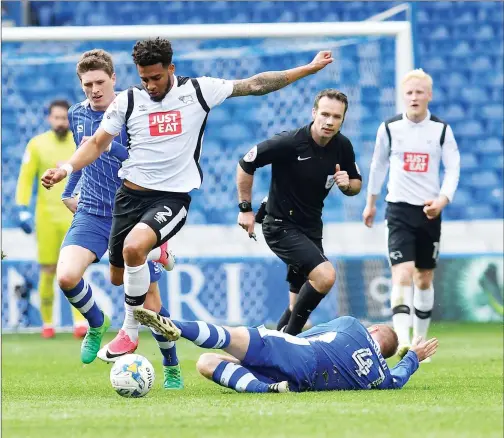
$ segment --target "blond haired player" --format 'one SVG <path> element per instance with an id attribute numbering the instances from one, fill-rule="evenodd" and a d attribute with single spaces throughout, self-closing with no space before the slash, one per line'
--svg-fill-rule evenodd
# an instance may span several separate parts
<path id="1" fill-rule="evenodd" d="M 382 123 L 378 130 L 375 148 L 370 170 L 367 201 L 363 214 L 365 225 L 371 228 L 376 214 L 376 201 L 390 165 L 390 170 L 388 186 L 386 219 L 388 232 L 388 252 L 392 273 L 392 286 L 391 301 L 393 324 L 399 339 L 398 355 L 403 356 L 411 345 L 410 331 L 411 321 L 413 326 L 413 337 L 419 336 L 426 337 L 434 303 L 433 275 L 438 257 L 441 232 L 441 211 L 452 201 L 458 184 L 460 169 L 460 156 L 453 132 L 449 125 L 430 113 L 428 106 L 432 98 L 433 79 L 421 69 L 410 71 L 403 79 L 402 84 L 405 112 Z M 445 175 L 440 186 L 440 161 L 444 165 Z"/>
<path id="2" fill-rule="evenodd" d="M 68 160 L 76 149 L 72 134 L 69 131 L 68 113 L 69 103 L 63 100 L 56 100 L 50 103 L 48 121 L 52 129 L 32 138 L 27 145 L 23 158 L 16 190 L 16 203 L 18 207 L 18 219 L 19 225 L 25 233 L 29 234 L 33 232 L 32 216 L 28 209 L 31 198 L 34 179 L 38 181 L 45 169 L 56 166 Z M 38 260 L 40 267 L 40 275 L 38 289 L 40 296 L 40 309 L 43 323 L 42 338 L 52 338 L 55 334 L 52 317 L 54 296 L 54 281 L 59 249 L 72 220 L 72 214 L 61 201 L 61 195 L 65 186 L 59 186 L 50 191 L 38 190 L 35 214 L 35 231 L 37 240 Z M 73 308 L 73 313 L 75 325 L 74 331 L 75 337 L 83 337 L 86 333 L 86 322 L 83 316 Z"/>

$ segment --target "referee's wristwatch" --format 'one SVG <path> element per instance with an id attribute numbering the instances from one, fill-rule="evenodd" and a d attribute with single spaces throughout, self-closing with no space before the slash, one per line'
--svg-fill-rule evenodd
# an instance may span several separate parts
<path id="1" fill-rule="evenodd" d="M 253 211 L 251 202 L 247 201 L 243 201 L 238 204 L 238 205 L 240 212 L 244 213 Z"/>

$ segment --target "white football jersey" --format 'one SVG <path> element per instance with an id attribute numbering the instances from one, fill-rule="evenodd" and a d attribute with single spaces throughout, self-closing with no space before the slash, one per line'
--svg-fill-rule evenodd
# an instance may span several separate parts
<path id="1" fill-rule="evenodd" d="M 118 134 L 125 123 L 129 140 L 129 158 L 123 162 L 122 167 L 119 171 L 119 177 L 130 181 L 142 187 L 154 190 L 184 193 L 200 187 L 202 180 L 202 173 L 199 165 L 204 131 L 208 114 L 211 108 L 221 103 L 232 94 L 233 81 L 206 77 L 194 79 L 179 76 L 174 78 L 174 85 L 162 101 L 155 103 L 141 86 L 135 86 L 118 94 L 105 113 L 101 125 L 106 132 L 112 135 Z"/>
<path id="2" fill-rule="evenodd" d="M 460 157 L 457 145 L 451 127 L 428 112 L 427 117 L 419 123 L 415 123 L 409 120 L 405 114 L 401 114 L 381 124 L 378 130 L 375 148 L 371 165 L 368 188 L 368 195 L 379 195 L 390 164 L 390 170 L 386 202 L 403 202 L 414 205 L 424 205 L 424 201 L 437 198 L 441 194 L 445 195 L 451 203 L 457 187 L 460 173 Z M 442 187 L 440 189 L 440 160 L 445 168 L 445 174 Z"/>

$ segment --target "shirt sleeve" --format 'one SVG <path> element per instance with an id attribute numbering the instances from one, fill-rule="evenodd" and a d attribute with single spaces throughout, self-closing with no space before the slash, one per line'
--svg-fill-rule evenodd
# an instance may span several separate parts
<path id="1" fill-rule="evenodd" d="M 121 144 L 121 143 L 114 140 L 113 142 L 112 140 L 110 151 L 108 152 L 110 156 L 116 157 L 119 161 L 123 162 L 129 158 L 129 154 L 128 149 Z"/>
<path id="2" fill-rule="evenodd" d="M 78 104 L 73 106 L 69 108 L 68 114 L 69 128 L 72 134 L 74 142 L 77 148 L 79 144 L 78 138 L 76 132 L 74 122 L 74 116 L 73 114 L 75 109 Z"/>
<path id="3" fill-rule="evenodd" d="M 392 385 L 389 389 L 401 389 L 408 381 L 413 373 L 417 370 L 419 366 L 419 362 L 416 353 L 412 351 L 408 351 L 408 353 L 404 356 L 402 360 L 397 363 L 390 371 L 392 378 Z"/>
<path id="4" fill-rule="evenodd" d="M 210 109 L 220 104 L 227 98 L 231 95 L 234 88 L 233 81 L 209 77 L 204 76 L 197 79 L 201 89 L 204 98 L 207 104 Z"/>
<path id="5" fill-rule="evenodd" d="M 380 194 L 382 186 L 386 176 L 389 167 L 390 145 L 388 136 L 386 132 L 385 123 L 382 123 L 378 128 L 375 147 L 370 168 L 369 180 L 367 193 L 370 195 L 376 195 Z"/>
<path id="6" fill-rule="evenodd" d="M 24 152 L 16 189 L 16 205 L 28 206 L 30 203 L 33 187 L 33 181 L 37 174 L 39 166 L 39 157 L 35 142 L 32 138 L 28 144 Z"/>
<path id="7" fill-rule="evenodd" d="M 446 131 L 445 141 L 442 147 L 442 160 L 445 171 L 443 182 L 440 192 L 441 195 L 445 195 L 451 203 L 458 185 L 460 173 L 460 156 L 457 144 L 451 127 L 448 124 Z"/>
<path id="8" fill-rule="evenodd" d="M 345 171 L 349 174 L 349 179 L 357 179 L 362 181 L 362 177 L 360 173 L 359 169 L 356 163 L 355 154 L 351 141 L 347 139 L 347 150 L 345 154 L 344 161 L 343 163 L 339 163 L 341 170 Z"/>
<path id="9" fill-rule="evenodd" d="M 76 192 L 79 190 L 76 188 L 81 178 L 82 174 L 82 170 L 72 172 L 66 183 L 65 188 L 61 196 L 62 200 L 74 197 Z"/>
<path id="10" fill-rule="evenodd" d="M 113 102 L 109 106 L 106 111 L 101 122 L 100 127 L 104 129 L 108 134 L 115 136 L 120 133 L 125 122 L 125 117 L 128 105 L 128 91 L 126 90 L 117 95 Z"/>
<path id="11" fill-rule="evenodd" d="M 242 169 L 248 174 L 253 175 L 256 169 L 272 163 L 278 160 L 288 158 L 294 149 L 288 135 L 283 133 L 276 135 L 270 139 L 260 143 L 249 150 L 239 162 Z"/>

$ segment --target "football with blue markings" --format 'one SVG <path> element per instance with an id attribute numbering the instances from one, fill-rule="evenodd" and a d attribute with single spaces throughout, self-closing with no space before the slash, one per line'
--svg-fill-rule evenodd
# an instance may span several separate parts
<path id="1" fill-rule="evenodd" d="M 129 354 L 122 357 L 115 362 L 110 372 L 110 379 L 112 386 L 119 395 L 129 398 L 137 398 L 145 396 L 149 392 L 153 385 L 155 378 L 155 373 L 153 365 L 143 356 L 136 354 Z"/>

